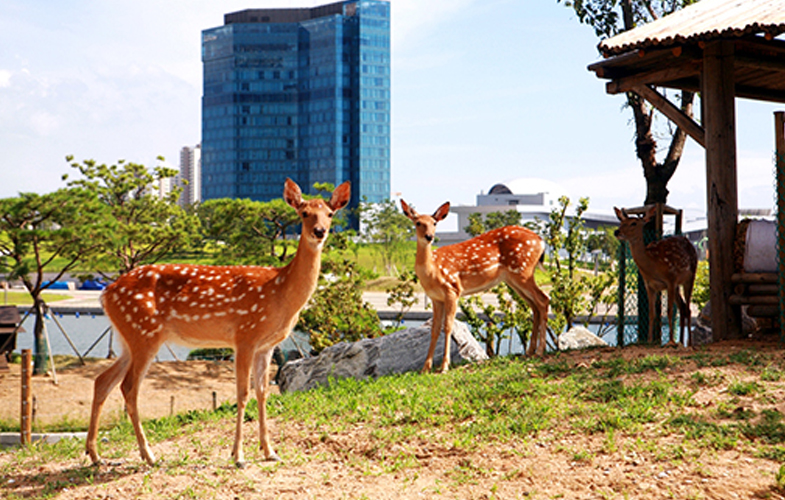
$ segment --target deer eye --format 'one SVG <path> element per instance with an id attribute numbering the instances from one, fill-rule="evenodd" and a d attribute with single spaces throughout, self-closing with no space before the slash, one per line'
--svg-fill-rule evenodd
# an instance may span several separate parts
<path id="1" fill-rule="evenodd" d="M 302 214 L 303 218 L 307 218 L 310 217 L 310 212 L 306 211 L 305 210 Z"/>
<path id="2" fill-rule="evenodd" d="M 333 212 L 330 212 L 327 214 L 328 218 L 332 218 L 333 216 Z"/>
<path id="3" fill-rule="evenodd" d="M 416 227 L 421 227 L 422 225 L 422 223 L 418 221 L 418 222 L 415 223 Z"/>

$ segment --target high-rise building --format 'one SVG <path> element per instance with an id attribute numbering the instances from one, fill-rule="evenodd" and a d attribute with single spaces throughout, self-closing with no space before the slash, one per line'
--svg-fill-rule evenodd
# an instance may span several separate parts
<path id="1" fill-rule="evenodd" d="M 194 147 L 185 146 L 181 149 L 180 156 L 180 172 L 175 178 L 176 185 L 182 187 L 182 192 L 178 201 L 180 206 L 185 207 L 201 201 L 201 144 Z"/>
<path id="2" fill-rule="evenodd" d="M 352 206 L 364 199 L 374 203 L 386 200 L 390 193 L 390 4 L 381 0 L 356 0 L 339 2 L 312 8 L 252 9 L 224 15 L 224 25 L 203 31 L 204 88 L 202 110 L 202 198 L 241 197 L 264 201 L 281 197 L 284 179 L 291 176 L 307 194 L 317 182 L 339 183 L 352 180 Z"/>

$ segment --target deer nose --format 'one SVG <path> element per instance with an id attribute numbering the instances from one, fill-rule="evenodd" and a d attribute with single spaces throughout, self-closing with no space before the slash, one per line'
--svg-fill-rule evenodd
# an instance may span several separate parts
<path id="1" fill-rule="evenodd" d="M 425 238 L 429 243 L 433 241 L 434 237 L 434 235 L 429 234 L 425 234 Z"/>
<path id="2" fill-rule="evenodd" d="M 326 230 L 323 228 L 314 228 L 313 233 L 318 239 L 322 239 L 325 235 L 326 234 Z"/>
<path id="3" fill-rule="evenodd" d="M 619 231 L 618 229 L 614 231 L 614 236 L 617 237 L 619 236 Z"/>

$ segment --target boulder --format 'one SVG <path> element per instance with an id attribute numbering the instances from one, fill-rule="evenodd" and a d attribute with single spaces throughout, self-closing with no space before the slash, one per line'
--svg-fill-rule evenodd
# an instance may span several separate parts
<path id="1" fill-rule="evenodd" d="M 559 350 L 571 350 L 584 349 L 589 347 L 608 346 L 607 342 L 591 332 L 583 326 L 573 326 L 570 330 L 561 334 L 558 338 L 558 346 Z"/>
<path id="2" fill-rule="evenodd" d="M 343 378 L 350 377 L 360 379 L 421 370 L 424 364 L 430 341 L 430 330 L 431 320 L 419 327 L 406 329 L 374 339 L 365 339 L 352 343 L 339 343 L 323 350 L 318 356 L 288 362 L 280 370 L 278 381 L 281 392 L 309 390 L 319 385 L 326 385 L 330 378 Z M 451 363 L 456 364 L 464 362 L 478 362 L 488 359 L 485 351 L 473 337 L 466 324 L 455 320 L 451 341 Z M 434 366 L 440 366 L 443 357 L 444 337 L 442 332 L 438 341 L 433 361 Z"/>

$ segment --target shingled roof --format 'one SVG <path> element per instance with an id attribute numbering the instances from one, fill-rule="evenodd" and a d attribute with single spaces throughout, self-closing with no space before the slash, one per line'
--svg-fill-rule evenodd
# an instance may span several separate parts
<path id="1" fill-rule="evenodd" d="M 785 0 L 702 0 L 660 19 L 602 41 L 598 46 L 605 58 L 638 49 L 659 48 L 667 48 L 679 45 L 730 37 L 741 38 L 751 35 L 764 34 L 768 40 L 785 33 Z"/>

